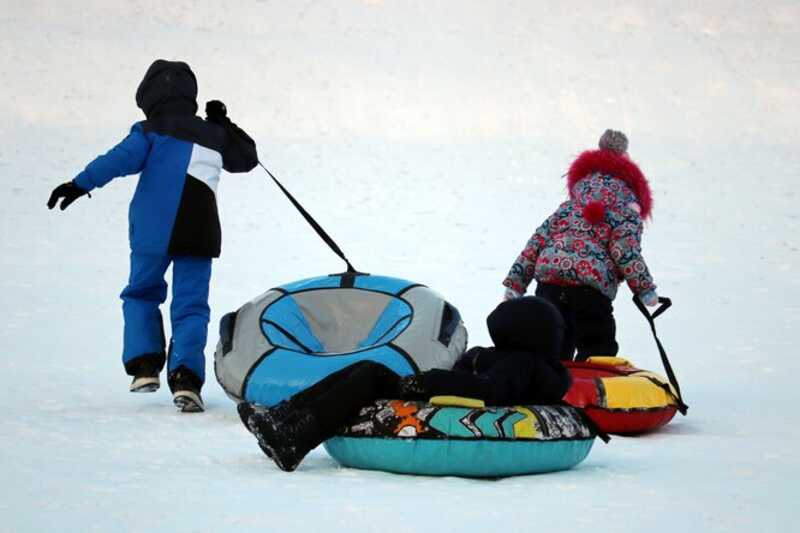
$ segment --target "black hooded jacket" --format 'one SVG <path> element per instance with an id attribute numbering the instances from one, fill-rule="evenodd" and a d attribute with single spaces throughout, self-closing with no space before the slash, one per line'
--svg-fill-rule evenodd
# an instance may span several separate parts
<path id="1" fill-rule="evenodd" d="M 473 347 L 456 364 L 454 370 L 471 374 L 481 378 L 476 388 L 471 381 L 457 378 L 455 373 L 431 372 L 429 387 L 444 391 L 448 386 L 451 394 L 458 392 L 456 386 L 462 388 L 467 395 L 472 394 L 485 400 L 491 405 L 538 404 L 550 404 L 559 402 L 571 385 L 571 376 L 559 360 L 558 355 L 565 328 L 564 320 L 557 308 L 544 299 L 531 296 L 502 302 L 487 318 L 487 326 L 495 347 Z"/>
<path id="2" fill-rule="evenodd" d="M 97 157 L 72 181 L 85 192 L 101 187 L 120 176 L 139 174 L 138 184 L 129 208 L 129 235 L 132 252 L 153 255 L 186 255 L 204 257 L 218 257 L 221 250 L 221 232 L 216 199 L 216 189 L 223 169 L 229 172 L 246 172 L 255 167 L 258 160 L 254 141 L 222 113 L 213 122 L 196 116 L 197 83 L 194 75 L 186 63 L 157 60 L 149 68 L 136 93 L 136 102 L 148 119 L 134 124 L 126 138 L 105 154 Z"/>

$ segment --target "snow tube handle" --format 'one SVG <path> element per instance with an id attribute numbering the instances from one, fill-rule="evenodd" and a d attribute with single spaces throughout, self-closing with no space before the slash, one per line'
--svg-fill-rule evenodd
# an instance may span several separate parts
<path id="1" fill-rule="evenodd" d="M 637 295 L 633 295 L 633 301 L 637 308 L 645 317 L 649 324 L 661 357 L 662 363 L 670 383 L 676 392 L 676 396 L 677 408 L 680 413 L 685 416 L 688 410 L 688 406 L 683 401 L 679 385 L 666 353 L 657 335 L 654 320 L 672 306 L 671 299 L 664 297 L 659 297 L 658 301 L 660 305 L 651 315 L 644 304 Z"/>
<path id="2" fill-rule="evenodd" d="M 658 301 L 660 305 L 652 314 L 651 317 L 654 320 L 664 312 L 672 306 L 672 302 L 670 298 L 664 297 L 658 297 Z"/>

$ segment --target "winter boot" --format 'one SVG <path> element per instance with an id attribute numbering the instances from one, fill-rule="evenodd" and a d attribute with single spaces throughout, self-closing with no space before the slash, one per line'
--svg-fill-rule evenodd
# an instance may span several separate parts
<path id="1" fill-rule="evenodd" d="M 256 413 L 263 414 L 268 413 L 271 418 L 276 421 L 281 422 L 288 418 L 292 411 L 293 407 L 289 400 L 284 400 L 272 407 L 268 407 L 244 401 L 237 405 L 237 409 L 240 419 L 247 430 L 252 432 L 249 425 L 249 417 Z"/>
<path id="2" fill-rule="evenodd" d="M 242 402 L 238 404 L 237 409 L 241 420 L 246 429 L 252 433 L 249 421 L 250 417 L 255 413 L 268 416 L 277 422 L 282 422 L 290 416 L 293 408 L 289 400 L 284 400 L 271 408 L 247 402 Z M 272 459 L 272 452 L 258 441 L 259 446 L 268 457 Z"/>
<path id="3" fill-rule="evenodd" d="M 277 420 L 272 416 L 271 409 L 261 413 L 254 412 L 248 419 L 248 426 L 258 440 L 261 447 L 273 460 L 280 469 L 287 472 L 294 471 L 305 456 L 323 442 L 324 438 L 316 418 L 309 409 L 300 409 L 291 413 L 288 417 L 282 421 Z"/>
<path id="4" fill-rule="evenodd" d="M 169 374 L 168 381 L 170 389 L 173 393 L 173 402 L 183 413 L 204 412 L 204 405 L 200 393 L 202 382 L 198 376 L 193 372 L 182 366 L 180 366 Z"/>
<path id="5" fill-rule="evenodd" d="M 257 406 L 256 404 L 252 404 L 245 401 L 243 401 L 237 404 L 237 411 L 239 415 L 241 421 L 247 430 L 251 431 L 249 427 L 248 422 L 249 418 L 255 413 Z"/>
<path id="6" fill-rule="evenodd" d="M 146 354 L 135 359 L 127 370 L 134 375 L 129 391 L 137 393 L 154 392 L 158 390 L 160 386 L 159 375 L 164 363 L 164 358 L 163 354 Z"/>

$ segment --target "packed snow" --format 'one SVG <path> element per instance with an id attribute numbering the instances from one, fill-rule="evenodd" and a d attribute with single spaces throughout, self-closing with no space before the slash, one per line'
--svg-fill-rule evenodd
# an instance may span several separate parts
<path id="1" fill-rule="evenodd" d="M 0 12 L 0 301 L 6 317 L 0 329 L 0 404 L 4 413 L 0 429 L 0 531 L 456 531 L 793 531 L 797 492 L 800 389 L 796 334 L 800 313 L 798 184 L 800 128 L 800 7 L 797 2 L 445 1 L 332 0 L 309 2 L 151 0 L 58 2 L 2 0 Z M 675 303 L 657 324 L 691 410 L 654 435 L 597 442 L 586 461 L 571 471 L 490 481 L 405 476 L 340 468 L 320 447 L 293 474 L 281 472 L 261 453 L 213 376 L 211 362 L 219 318 L 270 287 L 296 279 L 342 271 L 342 266 L 262 172 L 223 177 L 219 198 L 223 228 L 223 256 L 214 263 L 205 414 L 177 414 L 165 388 L 153 395 L 131 395 L 122 366 L 120 292 L 128 277 L 127 206 L 137 178 L 121 178 L 62 212 L 44 207 L 51 189 L 124 137 L 133 122 L 143 119 L 132 96 L 152 59 L 185 59 L 199 76 L 200 100 L 223 99 L 231 116 L 257 140 L 261 159 L 325 226 L 360 270 L 425 282 L 461 309 L 473 345 L 489 343 L 483 320 L 503 294 L 500 282 L 532 231 L 565 196 L 563 173 L 577 152 L 592 147 L 607 126 L 626 131 L 631 153 L 651 180 L 656 208 L 644 238 L 644 253 L 661 292 Z M 622 354 L 645 368 L 662 371 L 651 333 L 624 288 L 615 302 Z"/>

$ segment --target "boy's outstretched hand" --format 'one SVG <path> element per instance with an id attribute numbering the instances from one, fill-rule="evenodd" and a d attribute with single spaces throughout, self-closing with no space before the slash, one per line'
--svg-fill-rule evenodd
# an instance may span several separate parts
<path id="1" fill-rule="evenodd" d="M 63 198 L 60 205 L 60 209 L 63 211 L 78 198 L 89 193 L 88 191 L 76 185 L 72 181 L 61 184 L 53 190 L 47 203 L 48 209 L 53 209 L 60 199 Z"/>

